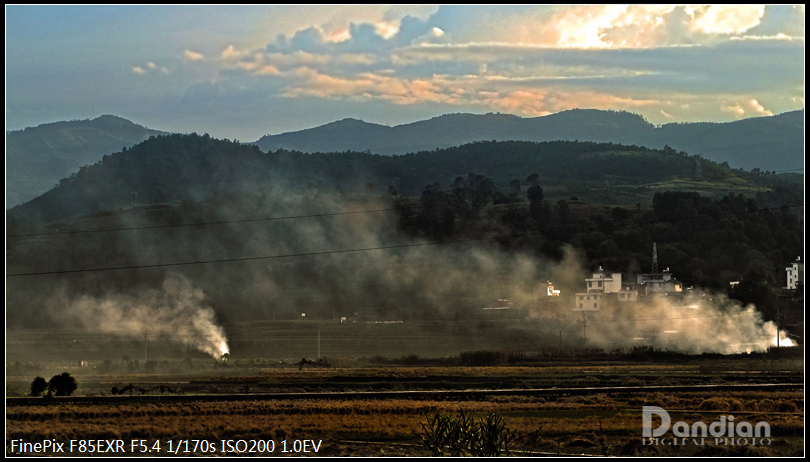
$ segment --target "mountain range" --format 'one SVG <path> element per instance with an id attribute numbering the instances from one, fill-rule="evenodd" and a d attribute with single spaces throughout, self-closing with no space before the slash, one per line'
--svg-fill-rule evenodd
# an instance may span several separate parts
<path id="1" fill-rule="evenodd" d="M 591 109 L 576 109 L 540 117 L 525 118 L 507 114 L 450 114 L 392 127 L 349 118 L 308 129 L 265 136 L 251 144 L 266 152 L 282 149 L 312 153 L 330 153 L 350 151 L 389 155 L 398 155 L 453 147 L 476 141 L 527 141 L 540 142 L 557 140 L 607 142 L 661 149 L 666 146 L 736 168 L 772 171 L 804 170 L 804 110 L 725 123 L 683 123 L 655 126 L 639 115 L 624 111 L 607 111 Z M 98 162 L 103 156 L 137 144 L 153 136 L 166 135 L 165 131 L 147 128 L 117 116 L 105 115 L 94 119 L 51 123 L 6 133 L 6 209 L 27 202 L 49 190 L 62 179 L 76 173 L 80 167 Z"/>
<path id="2" fill-rule="evenodd" d="M 365 151 L 386 155 L 396 155 L 455 146 L 476 141 L 531 141 L 540 142 L 557 140 L 607 142 L 661 149 L 666 146 L 721 163 L 726 161 L 733 168 L 770 170 L 779 171 L 804 168 L 804 111 L 800 110 L 772 116 L 753 118 L 725 123 L 676 123 L 656 126 L 648 122 L 640 115 L 624 111 L 607 111 L 591 109 L 575 109 L 540 117 L 524 118 L 513 115 L 494 113 L 480 115 L 470 114 L 449 114 L 422 121 L 392 127 L 349 118 L 310 129 L 265 136 L 253 143 L 264 151 L 284 149 L 306 152 Z"/>
<path id="3" fill-rule="evenodd" d="M 120 117 L 109 115 L 104 115 L 91 120 L 64 121 L 46 124 L 6 133 L 6 209 L 30 200 L 49 190 L 61 179 L 73 174 L 82 166 L 98 162 L 104 155 L 119 151 L 124 147 L 130 147 L 151 137 L 168 133 L 147 128 Z"/>

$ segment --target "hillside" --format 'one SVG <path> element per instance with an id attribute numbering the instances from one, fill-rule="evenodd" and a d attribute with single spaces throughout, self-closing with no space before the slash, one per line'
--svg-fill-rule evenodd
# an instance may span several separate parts
<path id="1" fill-rule="evenodd" d="M 665 145 L 710 159 L 717 162 L 727 162 L 733 167 L 748 169 L 775 170 L 804 169 L 804 111 L 800 110 L 767 117 L 752 118 L 724 124 L 714 123 L 666 124 L 655 130 L 643 144 L 652 148 L 661 148 Z"/>
<path id="2" fill-rule="evenodd" d="M 641 116 L 624 111 L 605 111 L 589 109 L 577 109 L 535 118 L 525 118 L 504 114 L 449 114 L 427 120 L 391 127 L 365 122 L 355 119 L 346 119 L 310 129 L 265 136 L 253 143 L 265 151 L 285 149 L 307 152 L 356 151 L 390 155 L 445 148 L 476 141 L 554 141 L 558 140 L 608 142 L 662 149 L 667 145 L 677 150 L 702 156 L 720 163 L 727 162 L 734 168 L 770 170 L 803 168 L 804 111 L 795 111 L 774 116 L 748 119 L 726 123 L 698 123 L 668 124 L 658 127 L 649 123 Z"/>
<path id="3" fill-rule="evenodd" d="M 96 163 L 103 155 L 115 152 L 143 141 L 150 137 L 167 133 L 161 131 L 149 129 L 122 118 L 110 115 L 104 115 L 91 120 L 68 121 L 46 124 L 6 133 L 6 205 L 7 209 L 32 199 L 50 189 L 60 180 L 77 171 L 81 166 Z"/>
<path id="4" fill-rule="evenodd" d="M 175 134 L 153 138 L 117 153 L 106 155 L 99 163 L 81 168 L 53 189 L 25 204 L 9 209 L 7 217 L 20 223 L 44 224 L 70 217 L 143 204 L 206 200 L 229 194 L 253 194 L 266 188 L 282 188 L 292 192 L 313 189 L 353 192 L 396 190 L 400 195 L 420 196 L 426 185 L 438 184 L 440 188 L 448 187 L 460 176 L 481 172 L 494 181 L 496 186 L 508 190 L 510 182 L 536 172 L 543 186 L 563 198 L 573 195 L 609 203 L 624 202 L 650 202 L 653 191 L 644 184 L 664 181 L 669 188 L 710 191 L 721 185 L 720 192 L 749 188 L 751 193 L 764 189 L 735 176 L 739 173 L 712 162 L 668 149 L 656 150 L 605 143 L 579 142 L 476 142 L 457 147 L 397 156 L 383 156 L 359 152 L 305 154 L 292 151 L 262 152 L 256 147 L 204 136 Z"/>

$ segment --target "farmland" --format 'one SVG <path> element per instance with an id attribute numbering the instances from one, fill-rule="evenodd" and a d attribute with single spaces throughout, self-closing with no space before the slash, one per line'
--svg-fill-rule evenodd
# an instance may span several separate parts
<path id="1" fill-rule="evenodd" d="M 297 345 L 289 325 L 281 323 L 290 335 L 287 349 L 250 347 L 248 325 L 238 335 L 232 328 L 232 356 L 224 363 L 157 339 L 150 346 L 150 360 L 142 362 L 144 340 L 122 340 L 106 349 L 75 332 L 40 332 L 40 336 L 8 338 L 10 353 L 22 355 L 21 360 L 7 363 L 7 451 L 11 440 L 64 442 L 96 439 L 124 441 L 125 455 L 140 455 L 142 439 L 150 450 L 157 441 L 163 455 L 171 448 L 178 455 L 227 455 L 238 441 L 260 441 L 267 452 L 271 441 L 275 451 L 263 455 L 301 455 L 336 456 L 411 456 L 432 454 L 422 441 L 425 423 L 431 416 L 465 413 L 477 418 L 497 414 L 515 435 L 508 448 L 511 455 L 592 455 L 703 456 L 718 455 L 787 456 L 802 454 L 804 441 L 803 356 L 797 348 L 738 355 L 687 355 L 641 347 L 624 351 L 605 352 L 593 349 L 537 347 L 525 350 L 484 350 L 450 351 L 444 356 L 394 356 L 394 350 L 363 355 L 361 350 L 381 344 L 388 325 L 354 325 L 354 334 L 367 329 L 366 343 L 346 347 L 345 356 L 322 355 L 329 367 L 294 364 L 303 356 L 316 359 L 318 330 Z M 714 423 L 720 416 L 734 415 L 738 422 L 767 422 L 772 432 L 767 444 L 716 444 L 712 437 L 703 445 L 652 444 L 641 436 L 642 406 L 658 406 L 668 411 L 673 421 Z M 36 375 L 46 376 L 68 370 L 80 385 L 73 397 L 25 398 L 29 384 Z M 53 345 L 51 360 L 38 363 L 24 357 L 26 348 L 44 358 L 35 347 L 48 338 Z M 333 330 L 321 324 L 321 350 L 335 347 Z M 85 367 L 70 359 L 69 346 L 84 343 Z M 112 392 L 130 386 L 123 395 Z M 270 323 L 252 328 L 265 331 Z M 258 351 L 277 353 L 261 357 Z M 678 389 L 683 386 L 712 388 Z M 800 385 L 767 388 L 791 383 Z"/>

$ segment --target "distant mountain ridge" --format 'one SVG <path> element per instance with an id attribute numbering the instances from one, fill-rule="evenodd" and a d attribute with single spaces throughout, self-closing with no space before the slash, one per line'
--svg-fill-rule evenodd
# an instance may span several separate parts
<path id="1" fill-rule="evenodd" d="M 780 170 L 804 168 L 804 109 L 772 116 L 746 119 L 725 123 L 686 123 L 668 124 L 658 127 L 648 122 L 640 115 L 624 111 L 608 111 L 592 109 L 575 109 L 540 117 L 527 118 L 501 113 L 477 114 L 449 114 L 417 122 L 390 127 L 349 118 L 305 130 L 265 136 L 253 143 L 264 151 L 283 149 L 314 152 L 370 151 L 377 154 L 394 155 L 451 147 L 475 141 L 546 141 L 571 140 L 619 143 L 661 149 L 666 145 L 677 150 L 699 155 L 717 162 L 728 162 L 732 167 L 745 169 Z"/>
<path id="2" fill-rule="evenodd" d="M 80 166 L 97 163 L 103 155 L 119 151 L 124 147 L 130 147 L 147 139 L 151 136 L 165 135 L 167 132 L 147 128 L 120 117 L 109 115 L 103 115 L 94 119 L 50 123 L 15 131 L 6 132 L 6 205 L 7 209 L 32 199 L 52 188 L 61 179 L 67 177 L 78 170 Z"/>

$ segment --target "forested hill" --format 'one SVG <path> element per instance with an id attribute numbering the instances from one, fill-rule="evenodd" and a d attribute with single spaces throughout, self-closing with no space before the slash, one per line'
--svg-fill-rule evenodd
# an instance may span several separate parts
<path id="1" fill-rule="evenodd" d="M 306 130 L 265 136 L 254 143 L 263 150 L 291 149 L 306 152 L 357 151 L 391 155 L 450 147 L 481 140 L 507 141 L 512 140 L 537 141 L 575 140 L 639 145 L 659 149 L 667 145 L 679 151 L 683 151 L 719 162 L 727 162 L 735 168 L 770 170 L 798 169 L 804 166 L 804 111 L 800 110 L 768 117 L 760 117 L 725 123 L 673 123 L 657 127 L 647 122 L 642 116 L 624 111 L 608 111 L 589 109 L 576 109 L 540 117 L 526 118 L 504 114 L 449 114 L 418 122 L 391 127 L 349 118 Z"/>
<path id="2" fill-rule="evenodd" d="M 391 157 L 357 152 L 307 154 L 282 150 L 265 154 L 257 147 L 195 134 L 185 135 L 175 134 L 151 138 L 129 149 L 105 156 L 96 164 L 83 167 L 42 196 L 8 211 L 7 218 L 12 223 L 43 224 L 70 217 L 138 205 L 207 200 L 234 194 L 251 196 L 271 188 L 281 188 L 292 194 L 315 190 L 342 192 L 395 192 L 401 195 L 419 196 L 427 185 L 437 183 L 440 188 L 447 188 L 460 176 L 476 173 L 492 179 L 497 187 L 508 189 L 514 180 L 524 178 L 530 173 L 537 173 L 540 181 L 550 194 L 555 190 L 567 197 L 597 188 L 603 200 L 614 204 L 623 193 L 625 202 L 648 202 L 653 195 L 648 188 L 714 188 L 720 182 L 724 193 L 728 188 L 752 186 L 746 178 L 716 163 L 669 149 L 657 150 L 606 143 L 578 142 L 479 142 L 451 148 Z"/>
<path id="3" fill-rule="evenodd" d="M 6 133 L 6 208 L 25 202 L 38 196 L 53 187 L 56 182 L 76 171 L 83 165 L 94 164 L 105 154 L 112 153 L 141 142 L 152 136 L 167 134 L 165 132 L 149 129 L 125 119 L 110 115 L 104 115 L 91 120 L 66 121 L 46 124 Z"/>

